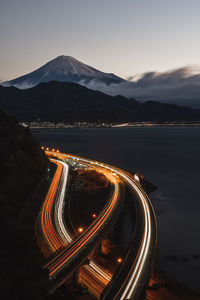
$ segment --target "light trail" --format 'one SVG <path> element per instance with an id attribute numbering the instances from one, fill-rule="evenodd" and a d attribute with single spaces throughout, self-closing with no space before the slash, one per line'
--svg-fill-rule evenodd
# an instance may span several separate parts
<path id="1" fill-rule="evenodd" d="M 41 212 L 41 222 L 42 232 L 47 243 L 48 244 L 50 253 L 53 253 L 64 247 L 68 243 L 71 238 L 64 225 L 62 216 L 63 212 L 64 201 L 65 195 L 66 185 L 68 176 L 69 168 L 67 164 L 63 162 L 51 159 L 51 161 L 57 165 L 57 168 L 49 190 L 45 199 Z M 61 237 L 63 231 L 65 235 Z M 55 230 L 54 221 L 56 225 L 56 229 Z M 54 208 L 54 203 L 55 205 L 55 211 Z M 54 220 L 53 219 L 53 214 L 54 216 Z"/>
<path id="2" fill-rule="evenodd" d="M 63 215 L 65 193 L 67 181 L 68 171 L 69 173 L 69 168 L 67 164 L 62 162 L 61 162 L 63 166 L 63 174 L 65 174 L 65 178 L 63 182 L 61 194 L 60 192 L 57 203 L 55 207 L 55 217 L 56 221 L 57 229 L 61 234 L 60 238 L 62 239 L 63 243 L 66 243 L 66 245 L 72 242 L 73 241 L 72 237 L 64 223 L 64 213 Z M 106 286 L 110 280 L 111 280 L 112 276 L 103 271 L 103 269 L 99 266 L 91 259 L 90 258 L 89 264 L 88 266 L 84 266 L 82 267 L 87 269 L 91 272 L 92 271 L 94 276 L 98 278 L 99 278 L 99 276 L 102 278 L 101 281 Z M 98 170 L 100 171 L 106 176 L 108 176 L 107 172 L 103 172 L 102 170 Z M 50 161 L 56 162 L 56 160 L 52 160 Z"/>
<path id="3" fill-rule="evenodd" d="M 42 208 L 42 215 L 41 219 L 43 234 L 44 232 L 45 239 L 50 247 L 51 253 L 55 252 L 72 242 L 72 237 L 66 227 L 64 223 L 63 213 L 64 207 L 66 187 L 69 170 L 69 168 L 67 164 L 63 162 L 51 159 L 51 161 L 57 165 L 57 169 L 53 180 L 46 198 L 44 204 Z M 101 280 L 99 281 L 105 285 L 111 280 L 111 276 L 105 273 L 94 261 L 90 260 L 89 265 L 84 267 L 93 273 L 94 277 L 95 277 Z M 53 202 L 55 202 L 54 216 L 57 233 L 54 227 L 52 217 L 53 213 Z M 107 171 L 105 172 L 99 169 L 105 176 L 109 177 L 110 175 Z"/>
<path id="4" fill-rule="evenodd" d="M 51 218 L 54 200 L 59 183 L 60 178 L 62 173 L 62 164 L 56 161 L 57 167 L 56 172 L 52 181 L 51 185 L 44 202 L 41 213 L 41 221 L 42 231 L 44 235 L 46 241 L 49 246 L 50 249 L 49 249 L 51 253 L 57 251 L 61 246 L 62 248 L 63 244 L 54 228 L 52 221 L 52 218 Z"/>
<path id="5" fill-rule="evenodd" d="M 121 299 L 131 299 L 133 295 L 134 291 L 135 288 L 139 279 L 139 277 L 144 267 L 144 265 L 148 252 L 150 244 L 151 234 L 151 222 L 150 211 L 149 206 L 143 194 L 136 184 L 126 175 L 121 172 L 117 171 L 117 172 L 121 174 L 122 178 L 123 176 L 129 184 L 132 185 L 140 197 L 143 207 L 145 215 L 145 226 L 143 239 L 142 246 L 137 262 L 134 266 L 134 270 L 133 271 L 133 266 L 129 274 L 129 278 L 123 293 L 122 294 L 120 298 Z"/>
<path id="6" fill-rule="evenodd" d="M 138 195 L 141 201 L 144 213 L 144 223 L 145 221 L 144 232 L 142 242 L 135 264 L 131 267 L 128 275 L 123 286 L 119 290 L 118 294 L 122 293 L 120 296 L 120 300 L 125 299 L 132 299 L 138 282 L 140 278 L 142 271 L 144 271 L 144 267 L 147 257 L 149 250 L 151 238 L 151 229 L 152 225 L 151 220 L 151 209 L 155 215 L 153 208 L 149 206 L 150 201 L 145 193 L 141 191 L 137 184 L 124 172 L 117 168 L 104 164 L 72 155 L 68 155 L 59 153 L 59 156 L 67 158 L 71 158 L 76 160 L 80 160 L 94 165 L 94 164 L 107 169 L 116 173 L 126 180 L 133 189 Z"/>
<path id="7" fill-rule="evenodd" d="M 64 223 L 63 213 L 65 201 L 65 197 L 67 181 L 69 172 L 69 167 L 66 163 L 62 162 L 58 162 L 62 164 L 63 168 L 63 170 L 61 180 L 62 182 L 61 191 L 59 191 L 57 199 L 55 206 L 54 217 L 57 230 L 60 234 L 60 240 L 62 240 L 63 244 L 66 245 L 69 243 L 71 243 L 73 239 L 72 238 Z M 51 160 L 52 162 L 57 163 L 57 161 L 55 160 Z"/>
<path id="8" fill-rule="evenodd" d="M 62 176 L 64 176 L 64 180 L 63 180 L 61 192 L 59 194 L 56 205 L 55 206 L 55 221 L 57 229 L 57 231 L 61 234 L 60 238 L 66 245 L 72 242 L 73 240 L 71 235 L 67 229 L 64 223 L 64 216 L 63 212 L 64 208 L 64 203 L 66 187 L 69 170 L 69 166 L 66 163 L 60 162 L 63 166 L 63 169 Z M 97 278 L 101 277 L 101 282 L 106 286 L 111 279 L 111 275 L 110 275 L 103 271 L 101 267 L 96 264 L 91 258 L 89 264 L 90 265 L 82 267 L 87 269 L 91 272 L 93 272 L 93 275 Z M 98 170 L 100 171 L 106 176 L 108 176 L 106 172 L 101 171 L 103 170 Z M 57 163 L 57 161 L 52 159 L 51 160 L 51 161 Z"/>
<path id="9" fill-rule="evenodd" d="M 115 188 L 114 193 L 111 199 L 106 207 L 102 212 L 97 218 L 82 235 L 73 242 L 72 242 L 71 246 L 66 249 L 65 249 L 55 258 L 48 264 L 45 266 L 49 269 L 50 275 L 50 277 L 54 275 L 57 271 L 72 258 L 72 256 L 76 255 L 78 251 L 86 245 L 89 241 L 101 228 L 101 227 L 107 219 L 116 205 L 117 205 L 119 193 L 119 189 L 118 184 L 116 178 L 113 177 L 113 181 L 115 182 Z"/>

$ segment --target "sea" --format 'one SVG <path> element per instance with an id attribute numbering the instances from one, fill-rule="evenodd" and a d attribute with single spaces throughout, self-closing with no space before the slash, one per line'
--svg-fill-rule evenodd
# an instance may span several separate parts
<path id="1" fill-rule="evenodd" d="M 157 190 L 149 195 L 156 212 L 158 225 L 158 248 L 157 269 L 162 271 L 170 277 L 190 288 L 196 291 L 200 292 L 199 276 L 200 270 L 200 127 L 189 127 L 185 126 L 175 127 L 164 127 L 158 127 L 88 128 L 46 129 L 33 129 L 32 131 L 43 146 L 58 149 L 62 152 L 71 153 L 114 165 L 134 173 L 140 172 L 146 176 L 148 180 L 157 186 Z"/>

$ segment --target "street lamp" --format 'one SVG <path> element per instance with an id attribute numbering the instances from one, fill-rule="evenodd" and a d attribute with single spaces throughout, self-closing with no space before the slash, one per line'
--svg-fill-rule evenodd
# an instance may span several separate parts
<path id="1" fill-rule="evenodd" d="M 92 215 L 93 220 L 94 219 L 95 219 L 97 215 L 94 213 Z"/>
<path id="2" fill-rule="evenodd" d="M 82 233 L 83 232 L 83 228 L 81 227 L 79 227 L 78 230 L 79 233 Z"/>
<path id="3" fill-rule="evenodd" d="M 117 258 L 117 262 L 120 263 L 122 262 L 122 258 Z"/>

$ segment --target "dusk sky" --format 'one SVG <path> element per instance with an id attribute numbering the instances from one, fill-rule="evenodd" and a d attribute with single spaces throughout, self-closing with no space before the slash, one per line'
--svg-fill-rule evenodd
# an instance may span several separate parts
<path id="1" fill-rule="evenodd" d="M 190 65 L 200 65 L 200 42 L 199 37 L 200 19 L 200 0 L 104 0 L 23 0 L 0 0 L 0 37 L 1 45 L 0 68 L 0 81 L 8 80 L 32 71 L 59 55 L 70 55 L 81 61 L 105 72 L 112 72 L 119 76 L 126 78 L 133 75 L 150 71 L 164 71 Z"/>

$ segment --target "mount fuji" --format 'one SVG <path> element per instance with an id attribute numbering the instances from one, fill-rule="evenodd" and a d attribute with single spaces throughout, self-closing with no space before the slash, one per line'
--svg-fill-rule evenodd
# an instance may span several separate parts
<path id="1" fill-rule="evenodd" d="M 86 85 L 90 82 L 94 80 L 95 82 L 102 83 L 109 85 L 112 83 L 121 83 L 125 80 L 111 73 L 105 73 L 98 70 L 81 62 L 70 56 L 66 56 L 62 55 L 50 61 L 38 69 L 30 73 L 6 82 L 1 84 L 6 87 L 10 86 L 14 86 L 21 89 L 24 89 L 32 87 L 42 82 L 56 81 L 65 82 L 71 82 L 78 83 Z"/>

